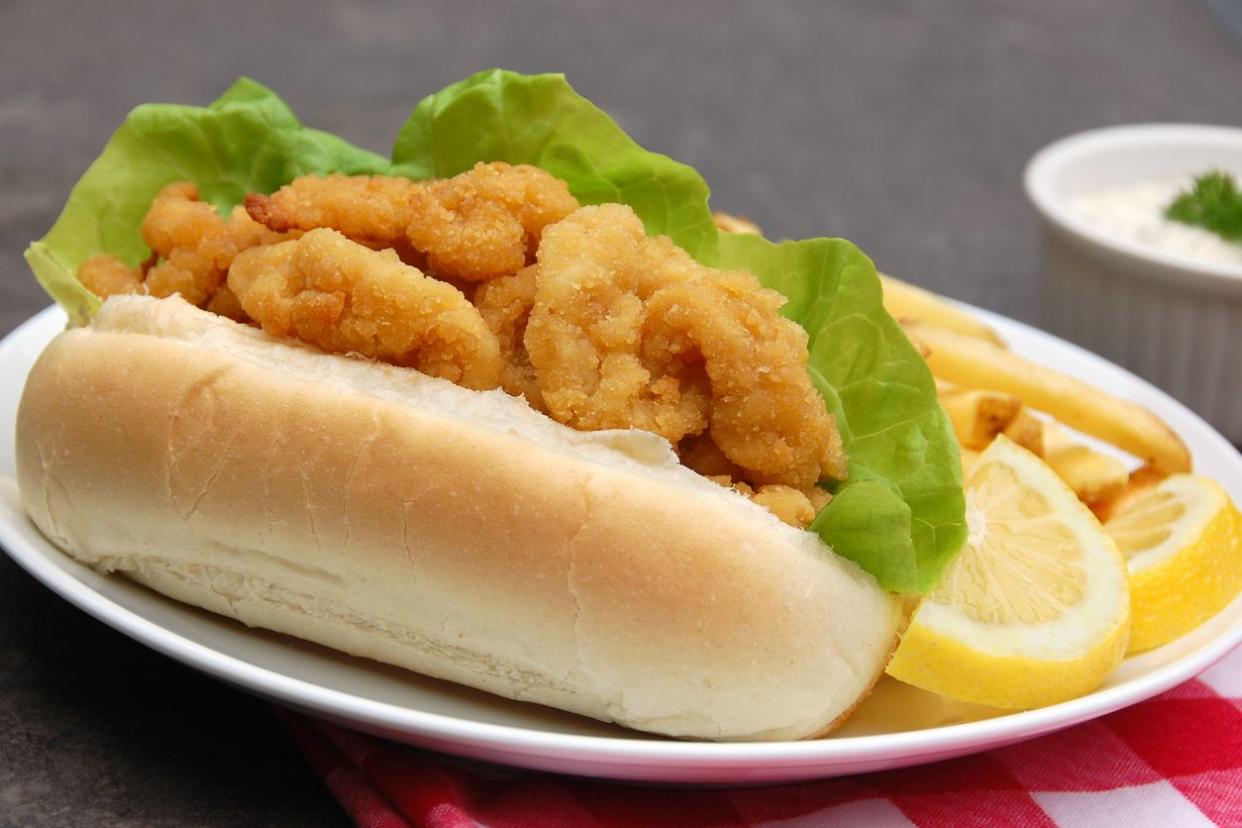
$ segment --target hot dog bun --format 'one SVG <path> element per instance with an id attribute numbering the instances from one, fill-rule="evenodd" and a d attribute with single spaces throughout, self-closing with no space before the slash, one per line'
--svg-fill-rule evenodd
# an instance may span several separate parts
<path id="1" fill-rule="evenodd" d="M 640 729 L 688 738 L 744 740 L 803 738 L 825 731 L 867 693 L 895 645 L 902 605 L 855 565 L 829 552 L 814 535 L 783 524 L 760 506 L 683 468 L 663 439 L 638 431 L 580 433 L 554 422 L 500 391 L 476 392 L 410 370 L 315 352 L 171 299 L 127 296 L 109 298 L 89 326 L 65 331 L 48 346 L 28 378 L 17 422 L 18 475 L 23 501 L 34 522 L 57 546 L 99 570 L 120 572 L 174 598 L 263 627 L 517 699 L 547 704 Z"/>

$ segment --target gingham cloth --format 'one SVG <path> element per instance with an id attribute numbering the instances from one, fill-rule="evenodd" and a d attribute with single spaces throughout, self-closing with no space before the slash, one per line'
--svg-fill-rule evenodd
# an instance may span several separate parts
<path id="1" fill-rule="evenodd" d="M 851 777 L 770 787 L 727 789 L 641 787 L 466 763 L 373 738 L 288 713 L 284 717 L 311 764 L 353 820 L 366 828 L 425 826 L 429 828 L 615 828 L 652 825 L 656 828 L 724 828 L 828 826 L 955 826 L 1108 826 L 1112 828 L 1174 828 L 1209 825 L 1242 826 L 1242 652 L 1241 648 L 1200 676 L 1156 698 L 1065 731 L 997 750 L 931 765 Z"/>

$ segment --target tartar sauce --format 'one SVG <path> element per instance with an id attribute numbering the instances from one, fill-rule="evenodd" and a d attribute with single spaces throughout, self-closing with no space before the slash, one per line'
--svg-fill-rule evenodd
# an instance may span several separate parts
<path id="1" fill-rule="evenodd" d="M 1144 181 L 1108 188 L 1077 196 L 1071 200 L 1071 206 L 1083 220 L 1103 231 L 1160 250 L 1193 258 L 1204 262 L 1242 264 L 1242 245 L 1229 242 L 1205 229 L 1167 219 L 1164 214 L 1165 208 L 1180 194 L 1192 187 L 1193 177 Z M 1234 176 L 1242 178 L 1236 171 Z"/>

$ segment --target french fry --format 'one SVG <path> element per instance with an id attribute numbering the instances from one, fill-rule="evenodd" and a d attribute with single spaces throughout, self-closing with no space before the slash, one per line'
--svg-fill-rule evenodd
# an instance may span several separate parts
<path id="1" fill-rule="evenodd" d="M 969 449 L 982 450 L 1013 421 L 1022 408 L 1021 400 L 1011 395 L 987 390 L 958 388 L 941 393 L 939 397 L 940 404 L 948 414 L 961 446 Z"/>
<path id="2" fill-rule="evenodd" d="M 1031 413 L 1025 406 L 1008 425 L 1003 432 L 1009 439 L 1040 457 L 1046 457 L 1051 439 L 1049 423 Z"/>
<path id="3" fill-rule="evenodd" d="M 1083 444 L 1074 444 L 1052 451 L 1045 460 L 1085 504 L 1091 505 L 1112 499 L 1125 490 L 1130 478 L 1125 465 L 1117 458 L 1098 452 Z"/>
<path id="4" fill-rule="evenodd" d="M 1015 395 L 1028 405 L 1051 415 L 1066 425 L 1116 446 L 1165 473 L 1189 472 L 1192 466 L 1191 456 L 1182 440 L 1162 421 L 1146 408 L 1110 395 L 1095 387 L 1047 368 L 982 340 L 923 323 L 912 322 L 903 325 L 908 335 L 930 351 L 927 362 L 935 376 L 967 388 L 988 389 Z"/>
<path id="5" fill-rule="evenodd" d="M 890 315 L 900 320 L 912 320 L 942 327 L 964 335 L 982 339 L 1000 347 L 1005 347 L 1005 343 L 994 330 L 968 313 L 959 309 L 931 292 L 884 274 L 880 274 L 883 290 L 883 304 Z"/>
<path id="6" fill-rule="evenodd" d="M 1165 479 L 1168 475 L 1159 471 L 1151 466 L 1145 465 L 1130 472 L 1128 488 L 1131 492 L 1140 493 L 1155 486 Z"/>
<path id="7" fill-rule="evenodd" d="M 1145 492 L 1156 485 L 1167 476 L 1150 466 L 1142 466 L 1130 472 L 1126 486 L 1118 493 L 1112 497 L 1089 505 L 1101 523 L 1105 523 L 1125 508 Z"/>
<path id="8" fill-rule="evenodd" d="M 758 225 L 746 218 L 732 215 L 721 211 L 717 211 L 712 214 L 714 223 L 719 230 L 732 233 L 748 233 L 762 236 L 762 231 Z"/>

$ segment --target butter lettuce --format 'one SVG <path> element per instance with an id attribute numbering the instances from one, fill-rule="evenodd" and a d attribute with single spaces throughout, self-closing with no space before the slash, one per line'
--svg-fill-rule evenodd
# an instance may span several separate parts
<path id="1" fill-rule="evenodd" d="M 824 238 L 776 243 L 752 235 L 720 234 L 716 266 L 749 270 L 789 299 L 782 312 L 809 332 L 809 368 L 815 385 L 838 420 L 849 462 L 849 475 L 810 527 L 839 553 L 858 562 L 891 591 L 923 592 L 933 588 L 966 539 L 958 446 L 925 363 L 893 319 L 883 309 L 880 283 L 872 262 L 848 241 Z"/>
<path id="2" fill-rule="evenodd" d="M 707 203 L 710 190 L 695 169 L 638 146 L 606 113 L 576 93 L 560 74 L 526 76 L 503 70 L 486 70 L 422 100 L 399 132 L 393 151 L 393 172 L 417 179 L 450 176 L 468 169 L 481 160 L 537 165 L 569 183 L 571 191 L 583 203 L 621 202 L 632 206 L 651 234 L 663 234 L 700 260 L 710 258 L 717 234 Z"/>
<path id="3" fill-rule="evenodd" d="M 703 263 L 728 269 L 748 269 L 789 299 L 782 312 L 808 330 L 811 376 L 841 428 L 850 462 L 848 479 L 834 486 L 834 498 L 811 526 L 835 552 L 857 562 L 889 590 L 918 594 L 933 587 L 965 541 L 964 500 L 957 446 L 924 362 L 882 307 L 879 282 L 872 262 L 849 242 L 837 238 L 775 243 L 757 236 L 721 234 L 715 229 L 708 204 L 709 188 L 694 169 L 639 146 L 606 114 L 576 93 L 561 75 L 524 75 L 489 69 L 421 100 L 399 133 L 390 160 L 303 125 L 273 92 L 245 78 L 208 107 L 153 104 L 135 108 L 73 190 L 64 211 L 49 233 L 27 250 L 26 258 L 44 288 L 81 323 L 99 303 L 72 275 L 85 258 L 106 251 L 134 264 L 148 255 L 137 232 L 143 215 L 158 187 L 175 179 L 196 181 L 203 197 L 225 212 L 250 192 L 270 192 L 300 174 L 333 172 L 394 174 L 417 179 L 454 175 L 483 160 L 535 164 L 562 178 L 582 203 L 623 202 L 634 208 L 650 233 L 667 235 Z"/>
<path id="4" fill-rule="evenodd" d="M 264 86 L 243 77 L 213 103 L 205 107 L 147 103 L 134 109 L 72 190 L 63 212 L 45 237 L 27 248 L 26 259 L 41 284 L 80 324 L 99 303 L 73 276 L 82 261 L 97 253 L 110 253 L 133 265 L 149 255 L 137 229 L 156 192 L 167 183 L 183 179 L 197 183 L 201 198 L 225 212 L 241 201 L 247 192 L 269 192 L 298 175 L 316 172 L 384 172 L 389 162 L 379 155 L 352 146 L 334 135 L 303 127 L 283 101 Z"/>

